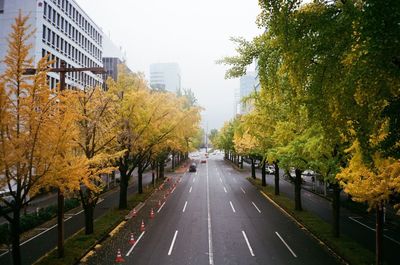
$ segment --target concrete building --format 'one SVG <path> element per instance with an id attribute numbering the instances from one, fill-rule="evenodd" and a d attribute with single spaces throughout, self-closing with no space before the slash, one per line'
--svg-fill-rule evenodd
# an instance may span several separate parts
<path id="1" fill-rule="evenodd" d="M 247 72 L 247 74 L 241 77 L 240 80 L 240 84 L 238 96 L 235 96 L 236 100 L 237 108 L 237 114 L 245 114 L 249 112 L 251 108 L 252 107 L 248 104 L 244 104 L 242 101 L 245 97 L 249 96 L 251 93 L 255 91 L 255 88 L 256 76 L 255 72 Z"/>
<path id="2" fill-rule="evenodd" d="M 130 72 L 132 71 L 127 67 L 126 63 L 126 57 L 121 47 L 119 47 L 113 43 L 111 39 L 107 36 L 103 34 L 103 55 L 102 62 L 103 60 L 103 65 L 106 71 L 105 78 L 106 81 L 108 77 L 110 77 L 114 80 L 117 80 L 118 74 L 118 65 L 123 64 L 125 64 L 126 67 L 129 73 Z M 106 89 L 106 85 L 104 82 L 104 89 Z"/>
<path id="3" fill-rule="evenodd" d="M 61 59 L 65 61 L 68 67 L 102 67 L 102 42 L 103 34 L 101 30 L 79 6 L 74 0 L 0 0 L 0 59 L 4 58 L 7 51 L 7 40 L 16 16 L 21 11 L 23 15 L 30 15 L 28 22 L 35 31 L 35 33 L 30 40 L 33 46 L 30 56 L 34 59 L 34 65 L 48 53 L 51 60 L 55 61 L 52 67 L 59 67 Z M 89 72 L 83 72 L 79 73 L 66 73 L 66 82 L 67 88 L 82 88 L 88 86 L 93 86 L 102 85 L 103 79 L 101 75 L 96 75 Z M 50 88 L 56 87 L 59 79 L 59 73 L 48 73 L 48 79 Z M 4 72 L 4 65 L 0 64 L 0 72 Z"/>
<path id="4" fill-rule="evenodd" d="M 150 65 L 150 86 L 154 89 L 163 90 L 175 93 L 181 89 L 181 74 L 179 66 L 177 63 L 156 63 Z"/>

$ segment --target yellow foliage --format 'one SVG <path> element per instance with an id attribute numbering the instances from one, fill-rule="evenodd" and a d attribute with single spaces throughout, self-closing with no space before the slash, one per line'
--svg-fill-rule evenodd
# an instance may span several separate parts
<path id="1" fill-rule="evenodd" d="M 395 192 L 400 192 L 400 161 L 390 158 L 383 158 L 378 152 L 374 153 L 371 165 L 365 164 L 359 143 L 357 139 L 347 151 L 352 154 L 348 167 L 342 169 L 340 173 L 336 177 L 344 188 L 345 192 L 351 194 L 355 201 L 364 202 L 368 202 L 370 209 L 388 202 L 390 196 Z"/>

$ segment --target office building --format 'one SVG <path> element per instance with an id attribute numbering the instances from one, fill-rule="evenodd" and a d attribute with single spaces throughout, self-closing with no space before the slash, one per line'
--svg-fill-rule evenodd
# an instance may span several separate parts
<path id="1" fill-rule="evenodd" d="M 7 39 L 11 31 L 11 26 L 14 22 L 16 16 L 21 11 L 23 15 L 30 15 L 28 22 L 35 32 L 30 40 L 33 46 L 30 55 L 34 60 L 34 65 L 43 57 L 48 54 L 50 59 L 55 61 L 51 67 L 59 67 L 62 59 L 66 62 L 67 67 L 102 67 L 102 40 L 103 34 L 101 30 L 79 6 L 74 0 L 37 0 L 33 1 L 23 0 L 0 0 L 0 58 L 4 58 L 7 51 Z M 88 86 L 92 87 L 102 85 L 103 79 L 101 75 L 96 75 L 90 72 L 75 72 L 66 74 L 66 82 L 67 88 L 77 88 L 81 89 Z M 55 88 L 59 79 L 59 73 L 48 73 L 48 79 L 50 88 Z M 4 65 L 0 65 L 0 72 L 4 72 Z"/>
<path id="2" fill-rule="evenodd" d="M 247 103 L 246 105 L 243 101 L 244 98 L 248 96 L 253 92 L 255 91 L 255 88 L 256 76 L 255 72 L 247 72 L 247 74 L 241 77 L 240 80 L 240 85 L 239 89 L 240 90 L 235 93 L 236 114 L 244 114 L 248 113 L 251 109 L 251 104 Z"/>
<path id="3" fill-rule="evenodd" d="M 175 93 L 181 89 L 181 74 L 179 66 L 177 63 L 157 63 L 150 65 L 150 86 L 154 89 L 172 92 Z"/>
<path id="4" fill-rule="evenodd" d="M 104 68 L 106 72 L 105 77 L 105 82 L 109 77 L 116 81 L 118 78 L 118 67 L 121 63 L 125 65 L 128 72 L 133 72 L 127 67 L 126 62 L 126 57 L 121 47 L 119 47 L 113 43 L 111 39 L 108 36 L 104 35 L 103 38 L 103 60 L 102 58 Z M 106 85 L 104 81 L 104 85 L 103 84 L 104 89 L 106 89 Z"/>

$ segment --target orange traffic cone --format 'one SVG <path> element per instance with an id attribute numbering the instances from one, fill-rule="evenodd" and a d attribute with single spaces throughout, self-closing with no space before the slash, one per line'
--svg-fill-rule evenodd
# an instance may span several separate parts
<path id="1" fill-rule="evenodd" d="M 154 212 L 152 207 L 150 213 L 150 218 L 153 219 L 154 217 Z"/>
<path id="2" fill-rule="evenodd" d="M 120 249 L 118 249 L 117 254 L 117 258 L 116 256 L 115 262 L 120 263 L 125 262 L 125 261 L 122 256 L 121 253 Z"/>
<path id="3" fill-rule="evenodd" d="M 142 220 L 140 228 L 140 231 L 143 232 L 145 231 L 145 227 L 143 219 Z"/>
<path id="4" fill-rule="evenodd" d="M 131 233 L 130 236 L 129 244 L 131 244 L 131 245 L 135 244 L 136 241 L 135 241 L 133 233 Z"/>
<path id="5" fill-rule="evenodd" d="M 132 216 L 135 217 L 137 216 L 137 213 L 135 207 L 133 210 Z"/>

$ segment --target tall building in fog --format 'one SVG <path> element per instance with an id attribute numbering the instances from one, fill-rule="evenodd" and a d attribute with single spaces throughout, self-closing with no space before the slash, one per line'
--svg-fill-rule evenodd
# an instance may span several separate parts
<path id="1" fill-rule="evenodd" d="M 29 54 L 34 60 L 34 65 L 48 53 L 51 59 L 55 61 L 52 67 L 59 67 L 61 59 L 65 61 L 68 67 L 102 67 L 102 31 L 80 7 L 74 0 L 0 0 L 0 60 L 2 60 L 6 54 L 8 49 L 7 40 L 16 17 L 20 11 L 25 15 L 30 15 L 28 23 L 35 32 L 30 40 L 33 47 Z M 66 73 L 66 82 L 67 88 L 73 87 L 78 88 L 82 88 L 86 86 L 91 86 L 102 85 L 103 80 L 101 75 L 96 75 L 90 72 Z M 48 72 L 48 80 L 50 88 L 54 88 L 58 82 L 59 78 L 59 73 Z M 4 64 L 0 64 L 0 73 L 5 71 Z"/>
<path id="2" fill-rule="evenodd" d="M 175 93 L 181 89 L 181 74 L 179 66 L 177 63 L 156 63 L 150 65 L 150 86 L 154 89 L 163 90 Z"/>
<path id="3" fill-rule="evenodd" d="M 131 71 L 128 67 L 127 68 L 125 55 L 121 47 L 119 47 L 113 43 L 111 39 L 108 36 L 104 35 L 103 38 L 103 57 L 102 59 L 105 71 L 106 71 L 105 77 L 105 81 L 106 81 L 108 77 L 110 77 L 114 80 L 117 81 L 118 77 L 118 67 L 120 64 L 124 64 L 129 73 Z M 106 85 L 104 82 L 104 89 L 107 89 Z"/>
<path id="4" fill-rule="evenodd" d="M 257 81 L 255 72 L 247 72 L 247 74 L 241 77 L 240 80 L 240 85 L 239 90 L 236 96 L 235 95 L 236 103 L 236 114 L 244 114 L 248 112 L 249 112 L 250 108 L 249 104 L 245 104 L 241 101 L 246 97 L 249 96 L 251 93 L 255 91 L 256 79 Z"/>

